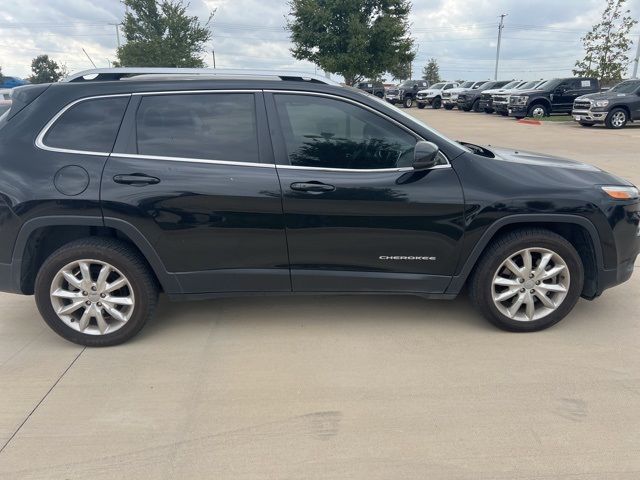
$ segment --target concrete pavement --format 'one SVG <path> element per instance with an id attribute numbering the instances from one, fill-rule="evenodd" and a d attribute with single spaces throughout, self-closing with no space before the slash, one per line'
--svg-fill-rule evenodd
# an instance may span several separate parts
<path id="1" fill-rule="evenodd" d="M 157 318 L 132 342 L 110 349 L 83 349 L 60 339 L 41 322 L 32 298 L 0 294 L 0 479 L 172 479 L 176 478 L 255 479 L 408 479 L 638 479 L 640 470 L 640 275 L 594 302 L 580 301 L 574 312 L 554 328 L 534 334 L 511 334 L 496 330 L 473 311 L 466 298 L 439 302 L 410 297 L 287 297 L 219 300 L 195 303 L 169 303 L 163 300 Z M 640 128 L 616 132 L 553 124 L 533 128 L 502 118 L 454 112 L 411 109 L 435 127 L 457 139 L 537 150 L 590 161 L 639 184 Z"/>

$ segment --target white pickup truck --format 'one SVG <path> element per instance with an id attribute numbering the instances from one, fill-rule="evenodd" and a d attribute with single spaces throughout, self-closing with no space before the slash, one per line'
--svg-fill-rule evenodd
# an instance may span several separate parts
<path id="1" fill-rule="evenodd" d="M 437 109 L 441 108 L 442 104 L 442 96 L 443 92 L 456 88 L 460 85 L 454 82 L 439 82 L 426 89 L 418 91 L 416 97 L 416 101 L 418 108 L 423 109 L 428 104 L 432 106 L 432 108 Z"/>
<path id="2" fill-rule="evenodd" d="M 457 104 L 458 94 L 464 90 L 470 89 L 474 89 L 478 88 L 487 81 L 467 81 L 455 88 L 448 90 L 442 94 L 442 101 L 443 105 L 446 110 L 451 110 L 458 105 Z"/>

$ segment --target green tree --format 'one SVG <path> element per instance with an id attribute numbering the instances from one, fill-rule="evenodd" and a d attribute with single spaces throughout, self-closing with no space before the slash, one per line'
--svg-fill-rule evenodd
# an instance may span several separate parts
<path id="1" fill-rule="evenodd" d="M 408 63 L 399 64 L 395 67 L 388 70 L 394 80 L 400 80 L 398 81 L 409 79 L 411 75 L 411 62 L 406 62 Z"/>
<path id="2" fill-rule="evenodd" d="M 593 26 L 591 31 L 585 35 L 582 39 L 584 45 L 585 55 L 583 59 L 576 62 L 573 74 L 579 76 L 596 77 L 606 84 L 610 84 L 622 79 L 630 62 L 628 52 L 632 44 L 630 32 L 637 21 L 630 16 L 630 10 L 625 10 L 624 7 L 627 0 L 606 0 L 607 4 L 602 17 L 602 21 Z"/>
<path id="3" fill-rule="evenodd" d="M 118 61 L 113 63 L 118 66 L 159 67 L 203 67 L 204 63 L 200 55 L 205 50 L 205 45 L 211 38 L 210 23 L 215 12 L 212 12 L 205 23 L 201 23 L 198 17 L 186 15 L 189 4 L 181 0 L 124 0 L 124 4 L 129 7 L 123 22 L 123 31 L 126 43 L 117 50 Z"/>
<path id="4" fill-rule="evenodd" d="M 31 66 L 32 74 L 28 79 L 32 84 L 45 83 L 49 83 L 56 82 L 63 78 L 67 73 L 65 65 L 60 65 L 54 60 L 50 59 L 48 55 L 44 54 L 38 56 L 32 60 Z"/>
<path id="5" fill-rule="evenodd" d="M 427 65 L 423 69 L 423 73 L 422 78 L 427 81 L 431 84 L 437 83 L 441 81 L 438 64 L 436 58 L 429 58 Z"/>
<path id="6" fill-rule="evenodd" d="M 415 54 L 413 50 L 414 40 L 410 37 L 408 15 L 412 6 L 408 0 L 289 0 L 290 11 L 287 24 L 294 45 L 291 51 L 295 59 L 311 61 L 325 71 L 342 75 L 348 85 L 352 85 L 365 78 L 377 78 L 385 72 L 390 72 L 413 61 Z"/>

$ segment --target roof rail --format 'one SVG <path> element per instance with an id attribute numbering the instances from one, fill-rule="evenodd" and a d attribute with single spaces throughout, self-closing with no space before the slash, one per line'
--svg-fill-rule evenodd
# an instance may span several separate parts
<path id="1" fill-rule="evenodd" d="M 70 75 L 64 78 L 63 82 L 110 81 L 119 80 L 140 75 L 159 75 L 165 77 L 175 75 L 188 75 L 194 77 L 201 76 L 205 77 L 242 78 L 249 79 L 258 77 L 294 81 L 303 81 L 333 85 L 341 84 L 323 76 L 311 73 L 281 70 L 277 71 L 271 70 L 231 69 L 189 68 L 167 68 L 145 67 L 123 67 L 121 68 L 100 68 L 81 71 Z"/>

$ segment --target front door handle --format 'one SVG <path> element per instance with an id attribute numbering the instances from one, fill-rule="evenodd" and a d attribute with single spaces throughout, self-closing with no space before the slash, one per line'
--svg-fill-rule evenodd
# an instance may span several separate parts
<path id="1" fill-rule="evenodd" d="M 156 184 L 160 183 L 160 179 L 154 177 L 139 173 L 132 174 L 119 174 L 114 176 L 113 180 L 115 183 L 136 186 L 140 186 Z"/>
<path id="2" fill-rule="evenodd" d="M 305 182 L 293 183 L 290 185 L 291 189 L 296 191 L 311 192 L 317 192 L 315 193 L 333 191 L 335 190 L 335 186 L 315 181 L 311 181 L 309 182 Z"/>

